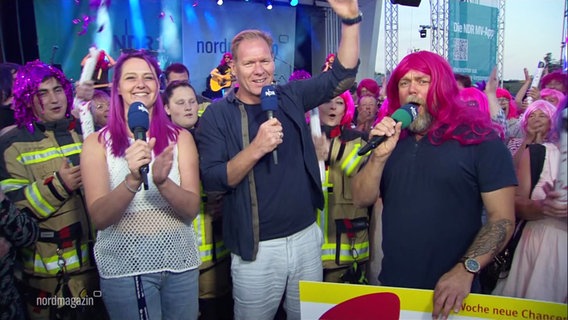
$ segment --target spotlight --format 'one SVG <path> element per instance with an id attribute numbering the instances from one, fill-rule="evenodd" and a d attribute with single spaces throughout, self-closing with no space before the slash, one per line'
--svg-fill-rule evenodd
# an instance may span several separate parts
<path id="1" fill-rule="evenodd" d="M 427 34 L 427 29 L 429 29 L 432 27 L 429 25 L 422 25 L 418 26 L 422 29 L 419 30 L 420 38 L 426 38 Z"/>
<path id="2" fill-rule="evenodd" d="M 298 5 L 298 0 L 290 0 L 290 6 L 294 6 L 293 7 Z"/>
<path id="3" fill-rule="evenodd" d="M 271 0 L 266 0 L 266 6 L 267 10 L 272 10 L 273 7 L 272 2 Z"/>
<path id="4" fill-rule="evenodd" d="M 217 5 L 221 6 L 222 4 L 223 6 L 223 0 L 217 0 Z"/>

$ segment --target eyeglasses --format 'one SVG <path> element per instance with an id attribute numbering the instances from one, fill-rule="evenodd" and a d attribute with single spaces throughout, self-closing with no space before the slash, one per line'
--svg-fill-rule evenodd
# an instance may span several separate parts
<path id="1" fill-rule="evenodd" d="M 98 104 L 95 106 L 96 110 L 104 110 L 109 108 L 109 104 Z"/>

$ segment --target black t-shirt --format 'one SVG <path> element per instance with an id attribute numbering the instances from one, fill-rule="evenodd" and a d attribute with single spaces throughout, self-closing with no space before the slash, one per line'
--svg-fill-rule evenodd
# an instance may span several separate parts
<path id="1" fill-rule="evenodd" d="M 481 227 L 481 216 L 483 204 L 481 194 L 517 184 L 511 155 L 502 141 L 498 139 L 489 140 L 477 145 L 463 146 L 453 140 L 447 141 L 440 145 L 432 145 L 427 136 L 418 141 L 412 135 L 400 140 L 385 166 L 380 187 L 384 207 L 383 212 L 383 246 L 384 256 L 379 279 L 382 285 L 428 289 L 433 289 L 440 277 L 454 266 L 466 252 Z"/>
<path id="2" fill-rule="evenodd" d="M 260 237 L 261 241 L 285 237 L 304 229 L 315 221 L 316 215 L 316 209 L 312 201 L 309 174 L 304 164 L 299 128 L 294 128 L 293 122 L 277 109 L 273 115 L 282 123 L 284 135 L 283 142 L 277 148 L 278 165 L 274 164 L 272 151 L 258 161 L 254 168 L 254 173 L 259 209 Z M 245 105 L 248 117 L 250 138 L 252 142 L 261 124 L 267 120 L 267 116 L 260 105 Z M 294 175 L 291 173 L 300 172 L 303 174 Z"/>

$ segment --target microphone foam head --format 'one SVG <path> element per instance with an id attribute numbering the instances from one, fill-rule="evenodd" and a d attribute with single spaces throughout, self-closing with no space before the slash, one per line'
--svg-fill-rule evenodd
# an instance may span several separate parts
<path id="1" fill-rule="evenodd" d="M 131 131 L 134 131 L 135 128 L 142 128 L 148 131 L 149 125 L 149 114 L 147 109 L 143 103 L 139 102 L 135 102 L 130 105 L 128 112 L 128 125 Z"/>
<path id="2" fill-rule="evenodd" d="M 402 129 L 404 129 L 408 127 L 416 118 L 418 113 L 418 105 L 411 103 L 407 103 L 409 104 L 404 105 L 395 111 L 392 116 L 393 119 L 398 122 L 402 122 Z"/>
<path id="3" fill-rule="evenodd" d="M 267 85 L 262 88 L 261 95 L 261 106 L 263 111 L 276 111 L 278 108 L 278 100 L 275 89 L 273 85 Z"/>

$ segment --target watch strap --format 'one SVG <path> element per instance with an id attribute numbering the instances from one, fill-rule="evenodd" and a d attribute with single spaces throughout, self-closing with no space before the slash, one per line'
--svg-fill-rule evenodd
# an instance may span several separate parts
<path id="1" fill-rule="evenodd" d="M 342 23 L 349 26 L 360 23 L 362 20 L 362 16 L 363 16 L 362 12 L 359 12 L 358 16 L 354 18 L 349 19 L 347 18 L 343 18 L 341 19 Z"/>

